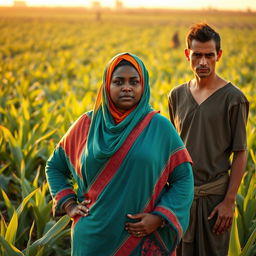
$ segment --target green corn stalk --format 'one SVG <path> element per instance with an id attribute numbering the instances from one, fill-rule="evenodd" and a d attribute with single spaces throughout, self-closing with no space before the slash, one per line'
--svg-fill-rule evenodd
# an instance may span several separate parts
<path id="1" fill-rule="evenodd" d="M 231 256 L 239 256 L 241 252 L 241 247 L 238 232 L 237 217 L 238 213 L 236 208 L 235 210 L 235 214 L 232 225 L 231 232 L 232 235 L 231 235 L 229 247 L 229 251 L 228 255 Z"/>
<path id="2" fill-rule="evenodd" d="M 17 170 L 20 170 L 21 161 L 23 160 L 23 156 L 22 151 L 17 141 L 10 131 L 9 130 L 9 129 L 1 125 L 0 126 L 0 131 L 2 135 L 9 144 L 9 147 L 11 152 L 12 160 Z"/>
<path id="3" fill-rule="evenodd" d="M 14 207 L 8 197 L 4 190 L 1 189 L 1 191 L 5 204 L 6 209 L 7 207 L 7 212 L 10 219 L 13 214 L 15 208 Z"/>
<path id="4" fill-rule="evenodd" d="M 230 256 L 254 256 L 256 249 L 256 179 L 255 168 L 254 168 L 247 172 L 244 178 L 238 194 L 236 202 L 237 204 L 236 210 L 231 231 L 231 235 L 229 253 Z M 253 150 L 250 150 L 250 154 L 253 161 L 255 167 L 256 160 Z"/>
<path id="5" fill-rule="evenodd" d="M 253 256 L 255 255 L 256 247 L 256 226 L 255 224 L 251 234 L 240 255 L 241 256 Z"/>
<path id="6" fill-rule="evenodd" d="M 2 251 L 3 254 L 1 255 L 6 256 L 24 256 L 24 254 L 18 249 L 10 243 L 6 241 L 4 237 L 1 234 L 0 236 L 1 248 L 0 252 Z"/>
<path id="7" fill-rule="evenodd" d="M 25 254 L 28 249 L 30 253 L 30 256 L 36 256 L 39 249 L 41 249 L 46 246 L 49 246 L 55 243 L 56 239 L 58 239 L 58 235 L 66 228 L 70 221 L 70 217 L 66 215 L 65 215 L 46 233 L 39 239 L 37 240 L 25 250 L 24 251 Z"/>
<path id="8" fill-rule="evenodd" d="M 16 210 L 15 212 L 14 210 L 13 215 L 7 228 L 5 235 L 5 240 L 11 244 L 14 244 L 16 239 L 16 234 L 18 226 L 18 216 Z"/>
<path id="9" fill-rule="evenodd" d="M 0 255 L 6 256 L 19 255 L 30 255 L 28 256 L 37 255 L 44 255 L 44 252 L 47 247 L 51 248 L 50 244 L 53 244 L 62 237 L 68 235 L 66 234 L 70 232 L 68 230 L 64 230 L 68 224 L 70 219 L 67 215 L 62 218 L 50 228 L 46 233 L 43 233 L 41 238 L 36 240 L 32 243 L 33 236 L 32 236 L 36 221 L 40 221 L 48 215 L 48 218 L 46 220 L 50 217 L 50 212 L 48 209 L 50 203 L 46 204 L 42 198 L 44 197 L 47 190 L 47 186 L 45 183 L 41 192 L 40 188 L 39 188 L 30 193 L 27 197 L 25 197 L 20 205 L 16 211 L 14 208 L 12 217 L 8 225 L 6 223 L 2 215 L 1 214 L 0 231 L 0 238 L 1 244 L 0 251 Z M 26 249 L 22 253 L 18 248 L 16 236 L 17 234 L 23 232 L 19 228 L 19 217 L 23 214 L 25 209 L 28 204 L 33 206 L 33 197 L 35 197 L 34 201 L 35 205 L 34 207 L 41 209 L 40 214 L 43 214 L 39 220 L 35 218 L 30 228 L 29 237 Z M 50 224 L 46 221 L 44 221 L 44 226 L 41 228 L 43 229 Z"/>

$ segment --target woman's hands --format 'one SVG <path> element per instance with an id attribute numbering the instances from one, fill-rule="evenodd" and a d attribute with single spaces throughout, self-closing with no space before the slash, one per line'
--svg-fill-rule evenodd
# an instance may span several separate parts
<path id="1" fill-rule="evenodd" d="M 71 199 L 64 204 L 63 208 L 68 215 L 72 218 L 73 218 L 78 215 L 85 216 L 83 217 L 88 216 L 89 212 L 89 208 L 86 205 L 90 204 L 91 201 L 89 200 L 84 200 L 83 202 L 79 203 L 78 204 L 75 200 Z"/>
<path id="2" fill-rule="evenodd" d="M 153 214 L 147 213 L 140 213 L 138 214 L 133 214 L 135 215 L 130 214 L 126 215 L 131 219 L 138 220 L 138 222 L 134 223 L 128 222 L 127 224 L 126 222 L 125 228 L 130 234 L 136 237 L 142 237 L 147 235 L 153 232 L 163 224 L 163 221 L 161 217 Z"/>

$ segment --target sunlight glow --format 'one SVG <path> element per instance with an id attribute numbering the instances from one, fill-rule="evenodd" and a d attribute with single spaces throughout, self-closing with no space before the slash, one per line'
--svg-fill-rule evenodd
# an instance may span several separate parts
<path id="1" fill-rule="evenodd" d="M 256 10 L 256 0 L 233 1 L 235 0 L 199 0 L 195 1 L 185 0 L 174 1 L 174 0 L 170 1 L 162 0 L 139 0 L 141 1 L 133 0 L 122 0 L 124 7 L 134 8 L 138 7 L 151 8 L 164 8 L 187 9 L 205 9 L 212 8 L 219 9 L 242 10 L 246 10 L 249 8 L 252 10 Z M 71 6 L 90 7 L 94 1 L 90 0 L 24 0 L 28 6 Z M 103 0 L 99 1 L 95 0 L 100 3 L 102 7 L 107 7 L 114 8 L 116 1 L 114 0 Z M 0 0 L 0 6 L 12 6 L 14 1 L 12 0 Z"/>

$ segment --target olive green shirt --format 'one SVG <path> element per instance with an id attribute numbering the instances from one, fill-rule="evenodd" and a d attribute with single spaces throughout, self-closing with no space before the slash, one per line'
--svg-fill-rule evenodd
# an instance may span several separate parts
<path id="1" fill-rule="evenodd" d="M 230 156 L 232 152 L 246 150 L 247 146 L 246 141 L 246 124 L 248 116 L 249 107 L 249 103 L 241 91 L 235 86 L 229 83 L 216 91 L 200 104 L 196 102 L 189 88 L 189 82 L 174 88 L 169 95 L 169 110 L 171 120 L 184 142 L 193 160 L 193 168 L 195 184 L 197 186 L 213 181 L 227 172 L 230 168 Z"/>

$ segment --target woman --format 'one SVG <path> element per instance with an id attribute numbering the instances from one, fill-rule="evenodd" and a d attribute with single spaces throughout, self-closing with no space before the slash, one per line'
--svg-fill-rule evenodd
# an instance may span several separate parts
<path id="1" fill-rule="evenodd" d="M 123 53 L 114 57 L 106 67 L 102 85 L 99 91 L 93 112 L 86 113 L 79 118 L 62 139 L 47 163 L 46 172 L 51 194 L 54 200 L 54 205 L 57 210 L 63 209 L 73 220 L 72 231 L 72 256 L 147 255 L 171 255 L 188 225 L 189 211 L 193 195 L 193 181 L 190 157 L 181 140 L 170 122 L 151 108 L 149 104 L 150 90 L 148 80 L 148 73 L 142 61 L 135 55 L 128 53 Z M 74 191 L 71 178 L 75 179 L 78 190 Z"/>

